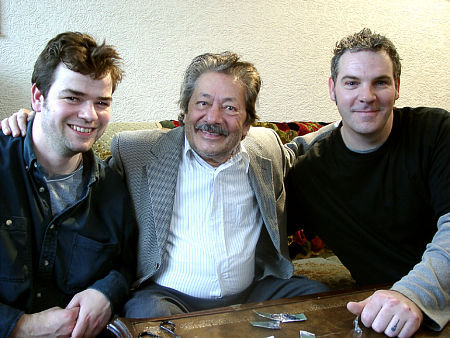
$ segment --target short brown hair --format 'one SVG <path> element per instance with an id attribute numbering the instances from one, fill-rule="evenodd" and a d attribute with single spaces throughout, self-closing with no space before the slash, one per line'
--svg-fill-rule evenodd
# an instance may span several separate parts
<path id="1" fill-rule="evenodd" d="M 188 112 L 188 105 L 195 88 L 198 78 L 203 74 L 209 72 L 216 72 L 231 75 L 241 82 L 245 89 L 246 113 L 247 113 L 246 124 L 251 124 L 258 118 L 255 107 L 257 98 L 261 85 L 261 80 L 258 72 L 252 63 L 241 61 L 238 55 L 227 51 L 219 54 L 205 53 L 194 58 L 186 70 L 180 92 L 180 97 L 179 104 L 181 111 L 177 119 L 183 124 L 184 115 Z"/>
<path id="2" fill-rule="evenodd" d="M 45 99 L 54 80 L 54 72 L 56 68 L 61 62 L 70 70 L 86 75 L 90 75 L 94 79 L 100 79 L 110 74 L 112 82 L 113 93 L 118 83 L 122 80 L 123 72 L 121 68 L 121 58 L 113 46 L 103 43 L 99 46 L 92 37 L 86 34 L 75 32 L 65 32 L 58 35 L 49 41 L 35 62 L 34 69 L 32 76 L 32 81 L 42 93 Z"/>
<path id="3" fill-rule="evenodd" d="M 364 28 L 359 32 L 348 36 L 337 42 L 334 51 L 334 55 L 331 61 L 331 76 L 334 82 L 336 82 L 339 70 L 339 61 L 342 55 L 347 51 L 356 52 L 364 50 L 368 50 L 377 52 L 384 49 L 393 62 L 393 76 L 396 83 L 401 74 L 401 64 L 399 55 L 393 43 L 386 37 L 382 35 L 373 33 L 369 28 Z"/>

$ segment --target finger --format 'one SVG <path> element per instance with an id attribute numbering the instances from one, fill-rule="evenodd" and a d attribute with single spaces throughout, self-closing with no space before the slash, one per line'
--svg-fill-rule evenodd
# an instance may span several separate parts
<path id="1" fill-rule="evenodd" d="M 18 123 L 17 118 L 18 120 L 18 115 L 19 114 L 15 113 L 9 117 L 8 120 L 9 128 L 10 126 L 12 136 L 16 137 L 22 134 L 21 133 Z"/>
<path id="2" fill-rule="evenodd" d="M 84 311 L 80 311 L 78 315 L 77 321 L 72 333 L 72 337 L 82 337 L 84 336 L 87 329 L 87 321 L 84 313 L 82 312 Z"/>
<path id="3" fill-rule="evenodd" d="M 20 109 L 22 110 L 26 112 L 27 112 L 27 122 L 31 120 L 34 116 L 36 112 L 32 110 Z"/>
<path id="4" fill-rule="evenodd" d="M 365 300 L 358 302 L 351 302 L 347 303 L 347 309 L 352 313 L 355 315 L 360 315 L 366 305 L 368 301 L 368 299 L 365 299 Z"/>
<path id="5" fill-rule="evenodd" d="M 391 321 L 387 323 L 387 325 L 384 330 L 385 335 L 392 337 L 398 336 L 398 334 L 402 329 L 404 325 L 404 321 L 403 323 L 397 316 L 394 316 L 391 320 Z"/>
<path id="6" fill-rule="evenodd" d="M 4 135 L 10 135 L 11 133 L 11 129 L 9 127 L 8 122 L 7 124 L 8 120 L 7 118 L 6 118 L 2 120 L 1 123 L 2 133 L 3 131 Z"/>
<path id="7" fill-rule="evenodd" d="M 25 113 L 25 112 L 22 108 L 19 112 L 17 120 L 18 123 L 18 127 L 22 136 L 25 136 L 27 127 L 28 117 L 28 113 Z"/>
<path id="8" fill-rule="evenodd" d="M 417 321 L 413 321 L 407 320 L 402 327 L 401 331 L 398 333 L 398 337 L 402 338 L 406 337 L 410 337 L 414 335 L 414 334 L 419 328 L 421 324 L 421 323 Z"/>
<path id="9" fill-rule="evenodd" d="M 375 298 L 370 297 L 369 301 L 366 303 L 360 315 L 361 321 L 366 327 L 372 327 L 373 329 L 373 324 L 382 309 L 382 304 L 381 304 L 374 299 Z M 378 332 L 384 332 L 382 331 L 384 330 L 380 331 Z"/>
<path id="10" fill-rule="evenodd" d="M 78 318 L 79 314 L 80 307 L 79 306 L 75 306 L 69 309 L 66 308 L 66 310 L 73 312 L 75 314 L 75 318 Z"/>
<path id="11" fill-rule="evenodd" d="M 79 307 L 80 305 L 78 294 L 75 294 L 70 301 L 66 307 L 66 309 L 70 309 L 75 307 Z"/>

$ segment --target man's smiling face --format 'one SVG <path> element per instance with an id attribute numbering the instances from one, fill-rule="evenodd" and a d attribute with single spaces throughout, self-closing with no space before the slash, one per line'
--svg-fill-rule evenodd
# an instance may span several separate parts
<path id="1" fill-rule="evenodd" d="M 245 89 L 243 85 L 231 75 L 215 72 L 208 72 L 201 75 L 198 79 L 193 93 L 189 101 L 188 110 L 183 121 L 185 125 L 185 133 L 190 145 L 196 153 L 212 166 L 217 166 L 225 162 L 229 159 L 241 140 L 246 136 L 250 126 L 245 123 L 247 116 L 245 106 Z"/>
<path id="2" fill-rule="evenodd" d="M 369 147 L 378 145 L 386 140 L 391 130 L 393 118 L 393 106 L 399 94 L 399 79 L 395 82 L 393 71 L 393 63 L 388 54 L 383 50 L 377 52 L 365 50 L 356 52 L 346 51 L 340 58 L 337 77 L 335 83 L 330 77 L 329 86 L 331 99 L 336 102 L 339 112 L 343 120 L 342 134 L 347 146 L 357 149 L 364 147 L 365 143 Z"/>
<path id="3" fill-rule="evenodd" d="M 37 87 L 33 85 L 32 92 L 33 107 L 37 112 L 36 121 L 40 121 L 41 133 L 45 139 L 41 140 L 47 146 L 49 151 L 55 151 L 56 154 L 64 156 L 73 156 L 74 154 L 90 150 L 93 144 L 103 133 L 106 128 L 110 118 L 110 106 L 112 99 L 112 84 L 110 74 L 101 79 L 94 79 L 89 75 L 84 75 L 70 70 L 62 63 L 55 69 L 53 82 L 45 99 Z"/>

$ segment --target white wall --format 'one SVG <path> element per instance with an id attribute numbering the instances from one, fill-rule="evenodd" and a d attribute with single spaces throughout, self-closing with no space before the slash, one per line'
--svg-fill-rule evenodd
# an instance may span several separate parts
<path id="1" fill-rule="evenodd" d="M 207 1 L 183 0 L 153 0 L 141 1 L 119 0 L 100 1 L 86 0 L 0 0 L 0 118 L 7 116 L 20 107 L 29 107 L 30 78 L 35 59 L 49 39 L 62 31 L 73 30 L 89 33 L 99 40 L 106 39 L 107 43 L 116 45 L 125 61 L 126 76 L 114 95 L 112 121 L 147 121 L 176 118 L 178 114 L 177 100 L 183 72 L 193 57 L 204 52 L 234 51 L 255 64 L 263 79 L 258 111 L 262 120 L 271 121 L 303 120 L 332 121 L 339 117 L 333 102 L 329 100 L 327 82 L 332 49 L 337 40 L 366 26 L 389 37 L 396 45 L 403 61 L 403 70 L 398 106 L 437 106 L 450 109 L 449 51 L 450 25 L 450 2 L 446 0 L 256 0 L 211 0 Z"/>

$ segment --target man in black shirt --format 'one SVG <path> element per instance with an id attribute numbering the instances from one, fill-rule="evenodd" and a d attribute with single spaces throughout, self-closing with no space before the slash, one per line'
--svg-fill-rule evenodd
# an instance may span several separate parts
<path id="1" fill-rule="evenodd" d="M 390 290 L 378 291 L 362 302 L 350 302 L 347 307 L 353 313 L 361 316 L 363 324 L 387 335 L 405 337 L 413 335 L 421 324 L 424 316 L 432 329 L 441 330 L 449 320 L 450 261 L 449 257 L 450 207 L 450 114 L 445 110 L 433 108 L 395 108 L 394 104 L 399 95 L 401 61 L 392 42 L 382 35 L 372 33 L 368 28 L 362 31 L 341 40 L 336 46 L 331 64 L 331 76 L 329 80 L 330 97 L 336 104 L 342 119 L 341 125 L 328 136 L 314 145 L 306 155 L 298 159 L 287 181 L 290 226 L 299 227 L 294 221 L 301 215 L 304 227 L 319 235 L 337 255 L 360 285 L 394 283 Z"/>

